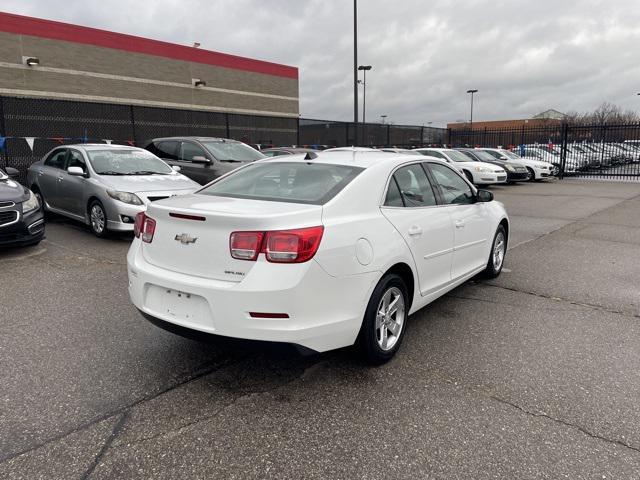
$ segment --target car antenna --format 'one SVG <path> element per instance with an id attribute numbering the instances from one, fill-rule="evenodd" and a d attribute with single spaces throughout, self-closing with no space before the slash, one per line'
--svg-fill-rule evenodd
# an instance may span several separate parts
<path id="1" fill-rule="evenodd" d="M 318 155 L 314 152 L 307 152 L 306 156 L 303 158 L 306 160 L 312 160 L 318 158 Z"/>

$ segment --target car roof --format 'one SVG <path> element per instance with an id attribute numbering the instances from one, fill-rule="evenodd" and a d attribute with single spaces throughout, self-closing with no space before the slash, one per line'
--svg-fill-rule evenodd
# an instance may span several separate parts
<path id="1" fill-rule="evenodd" d="M 253 163 L 262 162 L 270 162 L 313 163 L 322 164 L 348 166 L 354 166 L 365 169 L 374 168 L 384 168 L 391 169 L 398 165 L 405 163 L 420 161 L 429 161 L 446 164 L 447 163 L 434 157 L 424 156 L 418 157 L 415 155 L 398 153 L 384 152 L 373 150 L 361 150 L 349 151 L 342 150 L 330 152 L 321 151 L 316 154 L 316 158 L 308 159 L 302 155 L 298 155 L 275 157 L 259 160 Z"/>
<path id="2" fill-rule="evenodd" d="M 348 146 L 350 147 L 337 147 L 324 150 L 322 151 L 327 153 L 336 152 L 379 152 L 381 151 L 373 148 L 367 147 Z"/>
<path id="3" fill-rule="evenodd" d="M 319 150 L 315 150 L 310 148 L 296 147 L 271 147 L 269 148 L 262 149 L 259 151 L 263 152 L 276 151 L 285 151 L 289 152 L 298 153 L 319 152 Z"/>
<path id="4" fill-rule="evenodd" d="M 134 146 L 114 144 L 88 143 L 84 143 L 82 144 L 70 144 L 60 145 L 54 149 L 65 148 L 74 148 L 81 149 L 86 151 L 103 150 L 109 149 L 118 150 L 128 149 L 129 150 L 133 149 L 138 150 L 144 150 Z"/>
<path id="5" fill-rule="evenodd" d="M 171 141 L 184 140 L 207 141 L 223 141 L 237 143 L 243 143 L 236 140 L 220 137 L 195 136 L 175 136 L 171 137 L 159 137 L 151 139 L 150 142 L 161 141 Z"/>

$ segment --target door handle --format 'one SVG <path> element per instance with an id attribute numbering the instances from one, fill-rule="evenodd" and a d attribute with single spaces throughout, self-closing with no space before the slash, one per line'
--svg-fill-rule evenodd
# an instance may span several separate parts
<path id="1" fill-rule="evenodd" d="M 455 227 L 459 229 L 465 227 L 465 222 L 461 221 L 455 221 Z"/>
<path id="2" fill-rule="evenodd" d="M 422 228 L 421 228 L 417 226 L 413 226 L 409 228 L 408 233 L 411 236 L 417 236 L 422 234 Z"/>

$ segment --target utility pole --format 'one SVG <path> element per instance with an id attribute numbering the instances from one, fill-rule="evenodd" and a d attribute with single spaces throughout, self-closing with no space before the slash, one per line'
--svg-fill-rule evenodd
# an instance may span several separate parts
<path id="1" fill-rule="evenodd" d="M 357 29 L 357 0 L 354 0 L 354 61 L 353 65 L 354 79 L 354 125 L 355 145 L 358 146 L 358 68 L 358 52 Z"/>

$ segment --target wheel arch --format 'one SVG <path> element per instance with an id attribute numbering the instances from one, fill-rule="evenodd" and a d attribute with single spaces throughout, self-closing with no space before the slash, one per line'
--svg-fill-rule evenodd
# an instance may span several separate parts
<path id="1" fill-rule="evenodd" d="M 502 218 L 500 222 L 499 221 L 499 226 L 502 225 L 505 230 L 505 232 L 507 244 L 508 246 L 509 238 L 509 222 L 507 218 Z"/>
<path id="2" fill-rule="evenodd" d="M 387 269 L 383 275 L 382 278 L 389 274 L 396 274 L 400 276 L 403 280 L 407 288 L 408 292 L 408 297 L 409 304 L 407 307 L 407 311 L 409 311 L 413 303 L 415 292 L 415 284 L 416 280 L 412 268 L 406 263 L 401 261 L 396 263 Z"/>

